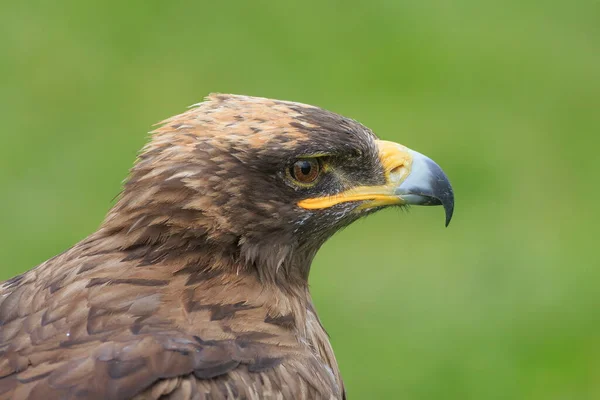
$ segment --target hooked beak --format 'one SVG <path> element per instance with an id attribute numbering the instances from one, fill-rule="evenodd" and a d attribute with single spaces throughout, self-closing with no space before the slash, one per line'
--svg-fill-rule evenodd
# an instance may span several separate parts
<path id="1" fill-rule="evenodd" d="M 378 140 L 379 157 L 384 170 L 386 183 L 382 185 L 370 186 L 358 186 L 332 196 L 304 199 L 297 204 L 301 207 L 307 209 L 324 209 L 340 203 L 355 201 L 363 201 L 359 209 L 365 209 L 384 206 L 408 204 L 415 205 L 443 205 L 445 212 L 447 227 L 450 222 L 454 207 L 454 197 L 453 190 L 447 177 L 441 168 L 433 161 L 424 155 L 399 144 L 393 142 Z"/>

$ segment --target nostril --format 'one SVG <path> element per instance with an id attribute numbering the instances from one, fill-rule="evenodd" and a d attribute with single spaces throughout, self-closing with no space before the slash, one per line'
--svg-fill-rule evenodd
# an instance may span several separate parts
<path id="1" fill-rule="evenodd" d="M 393 175 L 401 173 L 403 166 L 404 165 L 400 165 L 390 170 L 390 174 Z"/>
<path id="2" fill-rule="evenodd" d="M 388 173 L 388 179 L 390 183 L 393 182 L 398 183 L 403 180 L 403 179 L 406 174 L 406 169 L 404 165 L 405 164 L 399 164 L 391 169 Z"/>

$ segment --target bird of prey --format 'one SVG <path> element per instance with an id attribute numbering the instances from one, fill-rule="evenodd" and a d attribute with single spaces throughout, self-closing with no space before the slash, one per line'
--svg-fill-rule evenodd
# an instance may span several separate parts
<path id="1" fill-rule="evenodd" d="M 68 250 L 25 273 L 0 284 L 0 399 L 345 399 L 344 387 L 330 342 L 313 306 L 308 286 L 310 263 L 321 245 L 339 229 L 364 216 L 389 206 L 443 205 L 448 223 L 453 213 L 453 191 L 445 174 L 433 160 L 400 144 L 378 139 L 372 131 L 355 121 L 317 107 L 298 103 L 246 96 L 214 94 L 185 112 L 162 122 L 140 154 L 119 197 L 98 230 Z"/>

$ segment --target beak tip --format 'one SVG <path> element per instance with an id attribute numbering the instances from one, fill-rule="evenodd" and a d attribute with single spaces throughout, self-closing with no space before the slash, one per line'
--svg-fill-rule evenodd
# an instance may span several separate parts
<path id="1" fill-rule="evenodd" d="M 445 227 L 447 228 L 449 225 L 452 218 L 452 214 L 450 213 L 451 214 L 446 213 Z"/>
<path id="2" fill-rule="evenodd" d="M 439 165 L 427 158 L 427 163 L 430 169 L 432 176 L 430 183 L 431 191 L 431 195 L 436 198 L 443 207 L 445 212 L 445 227 L 448 227 L 452 218 L 454 209 L 454 192 L 448 178 Z"/>
<path id="3" fill-rule="evenodd" d="M 454 206 L 454 197 L 452 192 L 450 192 L 448 197 L 446 198 L 450 201 L 444 201 L 443 204 L 443 208 L 444 206 L 446 220 L 445 221 L 445 227 L 448 227 L 453 216 Z"/>

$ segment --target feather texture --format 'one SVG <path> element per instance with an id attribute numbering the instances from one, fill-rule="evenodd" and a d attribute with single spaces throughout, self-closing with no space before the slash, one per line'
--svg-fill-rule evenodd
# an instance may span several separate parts
<path id="1" fill-rule="evenodd" d="M 373 133 L 356 122 L 311 106 L 243 96 L 212 95 L 207 101 L 162 123 L 141 153 L 119 199 L 97 231 L 67 251 L 21 275 L 0 284 L 0 399 L 291 399 L 341 399 L 345 394 L 334 354 L 312 304 L 307 283 L 309 264 L 322 242 L 336 230 L 334 225 L 307 224 L 308 214 L 294 206 L 298 190 L 280 183 L 280 172 L 295 155 L 318 150 L 361 148 L 364 153 L 372 150 Z"/>

